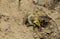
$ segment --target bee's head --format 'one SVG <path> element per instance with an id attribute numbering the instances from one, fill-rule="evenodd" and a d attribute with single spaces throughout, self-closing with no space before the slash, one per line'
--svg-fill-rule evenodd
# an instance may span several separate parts
<path id="1" fill-rule="evenodd" d="M 38 19 L 37 19 L 33 21 L 33 24 L 36 26 L 40 26 L 40 23 Z"/>

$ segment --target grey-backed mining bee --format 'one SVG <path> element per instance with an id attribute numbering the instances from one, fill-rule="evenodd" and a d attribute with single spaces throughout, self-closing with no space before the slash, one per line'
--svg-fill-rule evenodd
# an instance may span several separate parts
<path id="1" fill-rule="evenodd" d="M 26 24 L 28 26 L 33 26 L 33 29 L 35 29 L 35 27 L 37 27 L 40 31 L 42 27 L 46 27 L 50 22 L 49 21 L 53 18 L 51 18 L 48 16 L 47 15 L 45 16 L 39 13 L 34 13 L 36 14 L 30 14 L 25 16 L 24 20 L 24 24 Z"/>

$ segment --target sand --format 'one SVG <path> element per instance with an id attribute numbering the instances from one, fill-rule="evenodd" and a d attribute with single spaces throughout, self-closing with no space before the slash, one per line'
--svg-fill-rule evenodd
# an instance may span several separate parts
<path id="1" fill-rule="evenodd" d="M 21 0 L 19 4 L 19 0 L 0 0 L 0 39 L 60 39 L 60 2 L 58 2 L 58 4 L 54 5 L 56 6 L 51 9 L 49 8 L 53 7 L 49 5 L 49 4 L 51 0 L 39 0 L 39 3 L 38 4 L 34 4 L 33 1 L 34 0 Z M 55 27 L 54 21 L 52 24 L 54 24 L 54 25 L 51 25 L 50 26 L 51 28 L 48 27 L 39 32 L 38 30 L 36 34 L 36 32 L 34 32 L 33 27 L 25 27 L 27 26 L 23 24 L 23 19 L 26 14 L 33 13 L 37 11 L 40 13 L 44 13 L 48 14 L 48 16 L 52 18 L 52 19 L 56 21 L 57 27 L 56 25 Z M 48 4 L 45 6 L 44 8 L 44 4 Z M 40 11 L 39 12 L 39 10 L 40 10 Z M 57 31 L 57 29 L 58 29 L 58 30 Z"/>

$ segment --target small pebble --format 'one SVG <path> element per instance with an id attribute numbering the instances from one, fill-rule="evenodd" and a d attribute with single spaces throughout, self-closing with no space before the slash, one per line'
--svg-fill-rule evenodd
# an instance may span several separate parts
<path id="1" fill-rule="evenodd" d="M 39 1 L 40 0 L 33 0 L 33 3 L 37 4 Z"/>

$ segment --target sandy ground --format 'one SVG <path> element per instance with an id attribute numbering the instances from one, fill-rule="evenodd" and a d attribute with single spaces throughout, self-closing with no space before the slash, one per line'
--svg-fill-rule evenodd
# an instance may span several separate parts
<path id="1" fill-rule="evenodd" d="M 49 7 L 50 6 L 49 4 L 51 0 L 39 0 L 39 3 L 36 5 L 33 3 L 33 0 L 21 0 L 19 4 L 19 0 L 0 0 L 0 39 L 60 39 L 60 2 L 58 4 L 57 3 L 55 9 L 49 10 L 49 8 L 51 8 L 51 7 Z M 53 19 L 56 21 L 57 24 L 57 26 L 53 26 L 52 24 L 50 29 L 48 27 L 43 30 L 39 32 L 38 30 L 37 33 L 33 31 L 32 27 L 26 27 L 26 25 L 23 25 L 23 18 L 25 15 L 29 13 L 33 13 L 36 12 L 36 10 L 39 11 L 39 13 L 45 13 L 48 14 Z M 43 6 L 44 4 L 48 4 L 45 7 Z M 37 10 L 38 7 L 38 10 Z M 39 11 L 40 8 L 40 11 Z M 51 23 L 54 24 L 54 23 Z M 57 30 L 58 27 L 58 30 Z M 41 6 L 40 5 L 41 5 Z M 53 8 L 54 8 L 54 7 Z M 37 33 L 38 33 L 38 34 Z"/>

